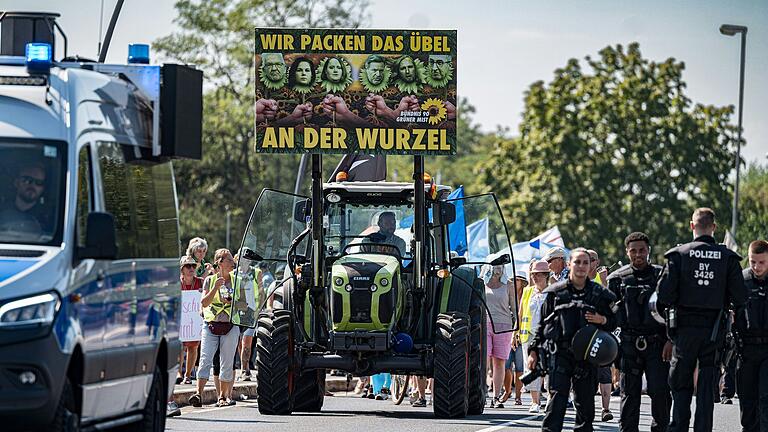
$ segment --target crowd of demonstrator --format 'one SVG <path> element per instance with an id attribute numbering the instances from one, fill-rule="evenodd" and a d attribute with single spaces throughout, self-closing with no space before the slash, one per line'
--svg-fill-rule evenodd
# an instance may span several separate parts
<path id="1" fill-rule="evenodd" d="M 514 397 L 514 405 L 522 405 L 523 392 L 530 393 L 529 413 L 538 414 L 546 407 L 541 430 L 562 430 L 565 411 L 569 405 L 576 410 L 575 430 L 591 430 L 595 415 L 595 392 L 601 394 L 601 421 L 611 421 L 610 396 L 621 396 L 619 422 L 622 430 L 637 430 L 643 393 L 651 398 L 652 431 L 686 430 L 691 420 L 690 403 L 694 391 L 697 395 L 695 430 L 712 430 L 712 400 L 728 405 L 738 394 L 743 430 L 768 431 L 768 352 L 763 346 L 768 342 L 768 244 L 763 239 L 751 242 L 748 251 L 749 268 L 741 270 L 739 255 L 714 242 L 714 211 L 703 207 L 694 212 L 690 225 L 695 240 L 667 251 L 665 267 L 649 263 L 652 240 L 642 232 L 632 232 L 623 240 L 629 263 L 610 273 L 594 249 L 576 248 L 567 256 L 564 248 L 554 247 L 540 260 L 532 260 L 527 269 L 510 276 L 506 266 L 483 265 L 480 271 L 486 293 L 489 407 L 498 409 Z M 218 395 L 217 406 L 233 406 L 232 391 L 237 360 L 243 370 L 238 379 L 251 381 L 253 331 L 231 324 L 229 313 L 232 300 L 235 259 L 228 249 L 217 249 L 211 262 L 206 261 L 207 245 L 202 238 L 193 238 L 180 262 L 182 289 L 200 291 L 204 323 L 201 342 L 185 342 L 177 384 L 197 381 L 197 392 L 188 399 L 193 406 L 202 406 L 202 391 L 212 371 Z M 573 358 L 568 345 L 574 329 L 590 325 L 615 334 L 620 351 L 616 362 L 598 367 Z M 372 399 L 389 400 L 393 377 L 384 373 L 360 379 L 356 392 Z M 550 352 L 559 364 L 550 364 L 547 375 L 522 385 L 521 375 L 536 369 L 542 347 L 556 344 L 563 350 Z M 411 392 L 411 404 L 416 407 L 427 406 L 432 380 L 415 376 L 403 386 Z M 578 320 L 551 333 L 552 316 L 556 321 L 563 307 L 579 309 Z M 257 285 L 264 287 L 272 276 L 267 268 L 258 271 Z M 736 340 L 736 356 L 726 358 L 728 337 Z M 658 307 L 650 306 L 652 296 Z"/>
<path id="2" fill-rule="evenodd" d="M 242 381 L 251 381 L 254 358 L 253 349 L 255 329 L 240 327 L 231 323 L 230 315 L 234 292 L 238 284 L 234 275 L 236 259 L 228 249 L 223 248 L 215 250 L 212 260 L 208 260 L 208 245 L 205 239 L 196 237 L 189 241 L 185 255 L 180 258 L 180 277 L 182 290 L 198 290 L 201 294 L 201 313 L 204 324 L 201 330 L 201 340 L 183 342 L 179 360 L 180 367 L 175 384 L 196 384 L 196 391 L 189 399 L 190 406 L 201 407 L 203 401 L 202 394 L 206 384 L 212 376 L 218 398 L 216 403 L 218 407 L 236 405 L 232 392 L 235 379 Z M 270 284 L 274 279 L 268 268 L 264 266 L 256 270 L 254 284 L 260 287 Z M 175 403 L 169 402 L 168 415 L 176 415 L 180 413 Z M 234 375 L 237 366 L 242 370 L 238 377 Z M 263 289 L 256 289 L 258 302 L 258 293 L 263 293 Z"/>

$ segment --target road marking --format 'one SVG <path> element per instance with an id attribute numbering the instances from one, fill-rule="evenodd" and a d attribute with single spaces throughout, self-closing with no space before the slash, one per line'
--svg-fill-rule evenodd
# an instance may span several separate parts
<path id="1" fill-rule="evenodd" d="M 513 420 L 497 425 L 489 427 L 475 431 L 476 432 L 494 432 L 502 429 L 508 427 L 516 425 L 519 422 L 534 420 L 542 416 L 540 415 L 533 415 L 526 417 L 522 418 Z"/>

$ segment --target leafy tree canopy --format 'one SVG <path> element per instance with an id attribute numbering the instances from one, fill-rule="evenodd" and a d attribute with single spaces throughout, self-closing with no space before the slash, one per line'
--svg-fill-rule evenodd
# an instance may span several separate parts
<path id="1" fill-rule="evenodd" d="M 739 253 L 746 258 L 748 245 L 751 241 L 759 239 L 768 240 L 768 186 L 768 166 L 763 166 L 751 164 L 741 180 L 739 202 L 739 223 L 737 227 L 737 240 L 739 247 Z"/>
<path id="2" fill-rule="evenodd" d="M 623 239 L 631 231 L 645 231 L 654 242 L 656 256 L 660 258 L 664 250 L 690 238 L 688 222 L 695 207 L 708 206 L 715 210 L 721 227 L 728 227 L 732 185 L 728 176 L 734 155 L 734 128 L 728 123 L 734 108 L 695 104 L 684 94 L 683 63 L 671 58 L 659 63 L 642 57 L 638 43 L 625 47 L 620 45 L 603 48 L 596 58 L 586 57 L 586 65 L 573 58 L 555 72 L 551 82 L 534 82 L 525 94 L 525 110 L 517 138 L 503 141 L 495 155 L 486 161 L 482 182 L 501 197 L 511 236 L 520 242 L 553 225 L 558 225 L 569 245 L 581 245 L 599 250 L 604 262 L 625 261 Z"/>

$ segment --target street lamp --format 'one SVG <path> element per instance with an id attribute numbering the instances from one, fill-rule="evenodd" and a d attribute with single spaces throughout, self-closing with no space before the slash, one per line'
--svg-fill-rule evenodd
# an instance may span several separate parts
<path id="1" fill-rule="evenodd" d="M 741 33 L 741 48 L 740 71 L 739 94 L 738 122 L 737 139 L 737 150 L 735 162 L 736 177 L 732 210 L 732 219 L 731 234 L 736 241 L 736 235 L 738 212 L 739 184 L 740 164 L 740 150 L 742 139 L 743 93 L 744 95 L 744 78 L 745 56 L 746 37 L 748 28 L 746 26 L 723 24 L 719 29 L 721 34 L 728 36 L 734 36 Z"/>

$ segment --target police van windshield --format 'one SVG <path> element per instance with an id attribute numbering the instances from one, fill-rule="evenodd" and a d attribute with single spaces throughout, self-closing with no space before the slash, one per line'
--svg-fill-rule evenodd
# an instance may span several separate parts
<path id="1" fill-rule="evenodd" d="M 355 252 L 354 247 L 347 247 L 351 245 L 367 243 L 382 243 L 396 247 L 402 258 L 411 257 L 410 244 L 412 236 L 411 229 L 413 222 L 413 206 L 409 204 L 376 205 L 368 204 L 354 204 L 341 202 L 329 205 L 326 212 L 328 219 L 325 241 L 328 254 L 332 256 L 341 254 L 347 248 L 347 252 Z M 379 249 L 367 249 L 362 251 L 371 251 Z"/>
<path id="2" fill-rule="evenodd" d="M 62 142 L 38 140 L 16 140 L 0 138 L 0 216 L 0 243 L 47 245 L 58 245 L 62 240 L 65 167 L 65 147 Z"/>

